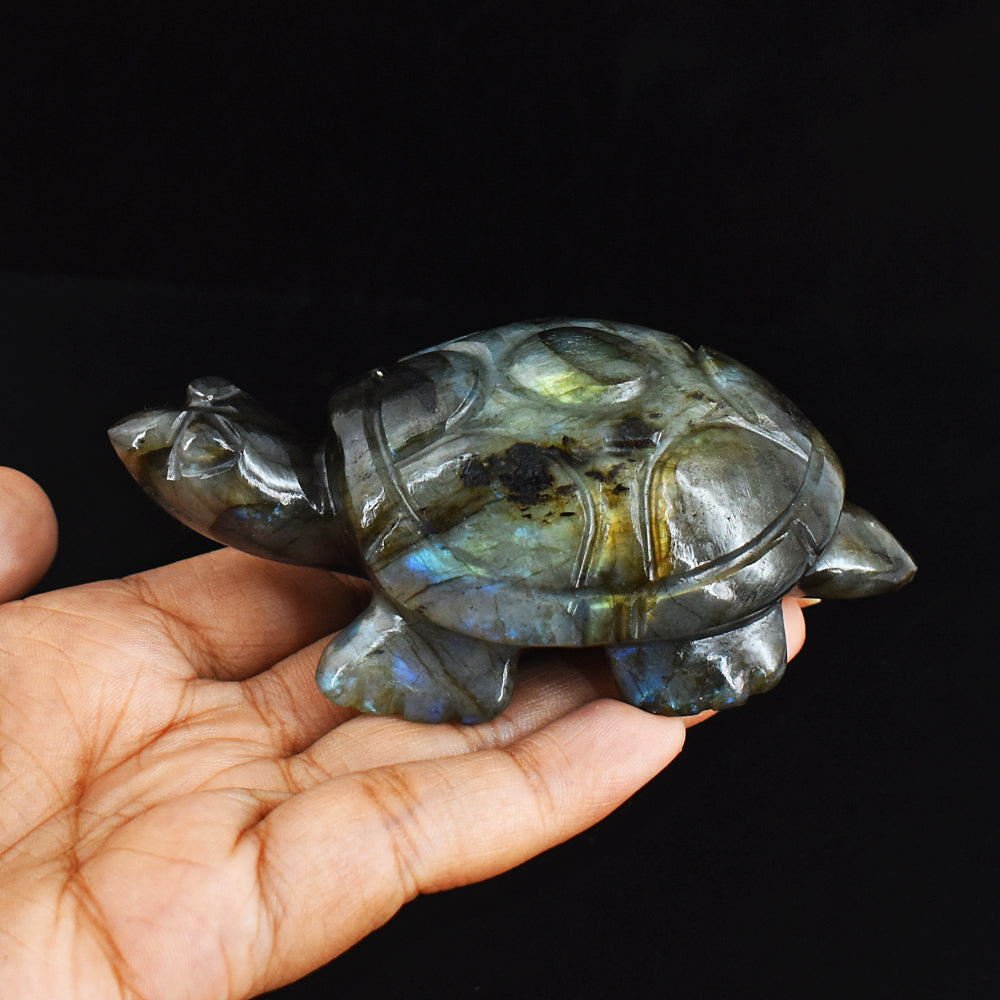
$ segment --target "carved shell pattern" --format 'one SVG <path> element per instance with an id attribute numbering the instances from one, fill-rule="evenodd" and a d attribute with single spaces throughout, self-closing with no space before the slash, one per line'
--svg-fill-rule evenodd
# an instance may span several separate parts
<path id="1" fill-rule="evenodd" d="M 676 337 L 639 327 L 575 321 L 511 326 L 469 336 L 408 358 L 339 392 L 331 402 L 331 420 L 344 452 L 343 476 L 362 550 L 372 574 L 394 600 L 453 630 L 495 641 L 529 645 L 586 644 L 708 633 L 770 605 L 815 559 L 834 531 L 843 496 L 841 472 L 825 442 L 794 407 L 766 382 L 728 358 L 693 349 Z"/>

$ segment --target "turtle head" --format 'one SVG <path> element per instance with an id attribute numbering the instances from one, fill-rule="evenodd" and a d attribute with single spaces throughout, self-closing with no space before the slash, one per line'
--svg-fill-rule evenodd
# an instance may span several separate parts
<path id="1" fill-rule="evenodd" d="M 184 408 L 145 410 L 121 421 L 108 430 L 113 446 L 132 475 L 148 494 L 183 524 L 221 543 L 272 559 L 347 571 L 356 570 L 359 561 L 337 498 L 331 497 L 322 455 L 318 461 L 303 441 L 244 392 L 221 377 L 195 379 L 189 386 Z"/>

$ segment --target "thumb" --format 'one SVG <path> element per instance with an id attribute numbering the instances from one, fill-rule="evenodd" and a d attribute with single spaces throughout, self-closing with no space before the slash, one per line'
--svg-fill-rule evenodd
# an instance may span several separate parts
<path id="1" fill-rule="evenodd" d="M 0 603 L 26 594 L 39 581 L 49 567 L 55 554 L 58 534 L 56 516 L 45 492 L 28 476 L 12 468 L 0 467 Z"/>

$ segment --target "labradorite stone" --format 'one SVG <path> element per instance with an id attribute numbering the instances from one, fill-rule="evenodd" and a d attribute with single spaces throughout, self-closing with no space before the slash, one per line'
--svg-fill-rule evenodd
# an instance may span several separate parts
<path id="1" fill-rule="evenodd" d="M 330 435 L 314 453 L 238 389 L 216 377 L 193 382 L 185 410 L 146 411 L 112 428 L 111 437 L 131 472 L 169 512 L 209 536 L 264 556 L 369 575 L 376 589 L 372 606 L 334 639 L 321 659 L 317 678 L 324 693 L 341 704 L 426 721 L 486 719 L 501 711 L 511 694 L 519 650 L 531 646 L 605 646 L 623 697 L 648 711 L 683 714 L 735 705 L 777 683 L 787 656 L 779 601 L 795 586 L 826 596 L 852 596 L 889 590 L 909 580 L 914 564 L 885 528 L 866 512 L 844 502 L 844 474 L 828 443 L 791 402 L 760 377 L 727 356 L 645 327 L 592 320 L 521 323 L 470 335 L 408 357 L 337 389 L 330 398 Z"/>

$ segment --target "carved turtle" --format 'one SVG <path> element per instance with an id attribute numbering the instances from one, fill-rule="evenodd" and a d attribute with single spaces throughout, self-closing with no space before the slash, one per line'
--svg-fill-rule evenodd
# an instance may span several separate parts
<path id="1" fill-rule="evenodd" d="M 315 451 L 266 413 L 252 398 L 222 378 L 193 381 L 184 409 L 143 411 L 108 432 L 122 460 L 147 492 L 180 521 L 217 541 L 269 558 L 370 576 L 375 588 L 371 606 L 331 641 L 318 664 L 318 686 L 337 704 L 424 721 L 481 721 L 497 715 L 509 701 L 519 651 L 537 646 L 604 646 L 623 699 L 648 711 L 679 716 L 736 705 L 776 684 L 787 663 L 780 599 L 794 587 L 815 597 L 849 597 L 887 592 L 909 581 L 916 566 L 890 533 L 867 512 L 844 502 L 843 471 L 828 444 L 789 400 L 749 369 L 715 351 L 693 348 L 675 336 L 623 323 L 575 320 L 520 323 L 470 335 L 405 358 L 335 390 L 329 404 L 329 436 Z"/>

